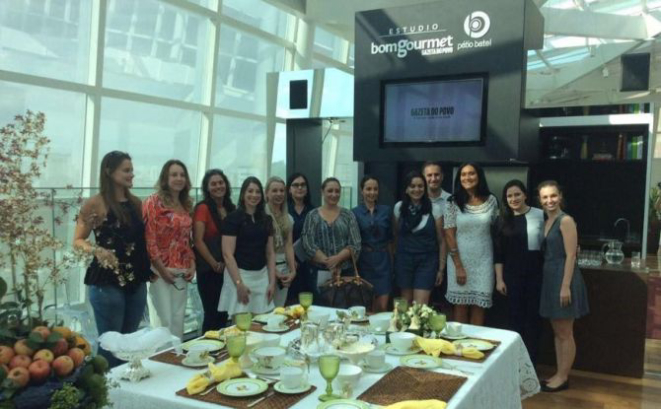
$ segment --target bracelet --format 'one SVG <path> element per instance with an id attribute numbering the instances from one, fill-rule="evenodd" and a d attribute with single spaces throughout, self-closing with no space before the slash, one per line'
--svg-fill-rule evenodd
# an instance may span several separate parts
<path id="1" fill-rule="evenodd" d="M 458 252 L 458 248 L 453 248 L 455 249 L 449 249 L 448 252 L 452 255 L 457 254 Z"/>
<path id="2" fill-rule="evenodd" d="M 237 286 L 242 284 L 242 280 L 241 279 L 237 279 L 236 281 L 235 279 L 235 285 Z"/>

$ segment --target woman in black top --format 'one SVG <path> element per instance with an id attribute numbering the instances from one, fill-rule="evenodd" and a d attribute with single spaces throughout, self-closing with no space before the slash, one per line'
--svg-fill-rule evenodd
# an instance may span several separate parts
<path id="1" fill-rule="evenodd" d="M 293 242 L 295 243 L 300 239 L 305 220 L 308 214 L 314 207 L 311 202 L 308 180 L 304 174 L 297 172 L 289 176 L 287 183 L 287 202 L 288 210 L 294 221 L 292 230 Z M 289 289 L 288 296 L 289 302 L 298 303 L 298 293 L 312 291 L 310 273 L 308 264 L 305 260 L 306 257 L 300 251 L 296 253 L 296 261 L 297 267 L 296 274 Z"/>
<path id="2" fill-rule="evenodd" d="M 141 201 L 130 192 L 134 175 L 130 156 L 124 152 L 114 151 L 105 155 L 101 163 L 100 176 L 100 193 L 88 199 L 82 208 L 76 224 L 74 239 L 74 246 L 93 255 L 94 258 L 86 273 L 84 283 L 90 287 L 89 295 L 95 318 L 99 335 L 109 331 L 128 333 L 136 331 L 143 316 L 146 304 L 146 283 L 150 275 L 150 264 L 147 253 Z M 111 365 L 115 366 L 122 363 L 108 352 L 100 348 L 99 352 L 107 358 Z M 95 238 L 94 246 L 87 240 L 93 231 Z"/>
<path id="3" fill-rule="evenodd" d="M 260 181 L 254 177 L 248 177 L 243 183 L 241 188 L 238 209 L 227 216 L 222 227 L 222 251 L 226 266 L 223 287 L 221 292 L 218 311 L 226 311 L 231 316 L 241 312 L 264 313 L 274 309 L 273 298 L 276 284 L 275 267 L 275 255 L 273 243 L 272 221 L 265 211 L 264 192 Z"/>
<path id="4" fill-rule="evenodd" d="M 502 202 L 506 204 L 501 210 L 495 243 L 495 251 L 496 291 L 507 297 L 509 306 L 509 328 L 520 333 L 534 365 L 536 362 L 537 348 L 541 331 L 541 318 L 538 313 L 541 291 L 543 256 L 541 249 L 544 221 L 543 210 L 527 205 L 527 191 L 525 185 L 520 180 L 511 180 L 503 187 Z"/>

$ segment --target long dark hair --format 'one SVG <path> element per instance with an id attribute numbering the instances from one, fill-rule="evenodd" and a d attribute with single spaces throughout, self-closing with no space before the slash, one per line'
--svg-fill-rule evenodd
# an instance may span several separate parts
<path id="1" fill-rule="evenodd" d="M 290 192 L 291 185 L 298 177 L 303 178 L 305 182 L 307 187 L 306 194 L 304 197 L 303 201 L 306 207 L 310 208 L 314 207 L 311 202 L 310 186 L 307 178 L 302 172 L 296 172 L 292 174 L 287 178 L 286 188 L 287 198 L 287 202 L 289 209 L 293 209 L 295 204 Z"/>
<path id="2" fill-rule="evenodd" d="M 400 210 L 400 216 L 401 220 L 400 224 L 404 230 L 410 232 L 419 224 L 423 216 L 432 212 L 432 206 L 427 191 L 427 185 L 426 180 L 420 171 L 414 170 L 406 174 L 404 181 L 404 191 L 402 199 L 402 204 Z M 411 205 L 411 199 L 409 195 L 406 191 L 415 178 L 420 178 L 423 183 L 423 195 L 420 200 L 420 210 L 412 214 L 410 207 Z"/>
<path id="3" fill-rule="evenodd" d="M 361 195 L 362 193 L 363 188 L 364 190 L 365 183 L 371 180 L 377 181 L 376 182 L 378 187 L 379 183 L 379 180 L 375 177 L 368 174 L 366 175 L 364 175 L 360 182 L 359 187 L 360 185 Z M 361 199 L 363 202 L 365 201 Z"/>
<path id="4" fill-rule="evenodd" d="M 217 175 L 222 178 L 226 186 L 226 192 L 222 202 L 223 207 L 228 214 L 236 209 L 236 208 L 231 199 L 231 185 L 226 175 L 219 169 L 210 169 L 205 174 L 202 181 L 201 188 L 203 195 L 203 199 L 195 205 L 196 209 L 200 204 L 206 204 L 206 205 L 217 227 L 221 226 L 221 218 L 215 201 L 211 196 L 208 186 L 211 178 Z"/>
<path id="5" fill-rule="evenodd" d="M 263 186 L 258 178 L 253 176 L 248 176 L 242 184 L 238 204 L 238 209 L 246 213 L 245 199 L 245 195 L 248 188 L 251 183 L 257 185 L 259 189 L 261 195 L 261 199 L 257 206 L 255 210 L 254 217 L 255 221 L 261 221 L 265 220 L 267 216 L 265 209 L 265 198 Z"/>
<path id="6" fill-rule="evenodd" d="M 518 179 L 514 179 L 507 182 L 503 187 L 501 199 L 503 204 L 500 209 L 501 217 L 501 222 L 499 228 L 505 235 L 512 235 L 514 228 L 514 214 L 512 210 L 509 206 L 507 198 L 507 192 L 510 188 L 514 187 L 518 187 L 526 197 L 526 202 L 528 198 L 528 192 L 526 187 L 524 183 Z"/>
<path id="7" fill-rule="evenodd" d="M 459 208 L 462 213 L 464 212 L 465 206 L 469 198 L 468 192 L 461 186 L 461 172 L 466 166 L 471 166 L 475 169 L 478 176 L 478 184 L 476 190 L 476 196 L 484 200 L 485 200 L 491 195 L 485 175 L 484 170 L 476 163 L 472 162 L 462 163 L 458 169 L 454 182 L 454 194 L 451 196 L 450 201 L 454 202 Z"/>
<path id="8" fill-rule="evenodd" d="M 192 200 L 189 195 L 191 187 L 191 182 L 187 168 L 184 163 L 177 159 L 169 159 L 164 165 L 160 173 L 158 181 L 156 185 L 158 195 L 166 206 L 172 206 L 173 198 L 168 184 L 170 167 L 174 165 L 179 165 L 184 171 L 186 180 L 186 184 L 179 194 L 179 201 L 186 211 L 190 212 L 192 208 Z"/>
<path id="9" fill-rule="evenodd" d="M 131 161 L 131 157 L 127 153 L 119 151 L 111 151 L 104 156 L 101 162 L 100 169 L 99 183 L 100 189 L 100 194 L 105 204 L 108 208 L 122 224 L 127 225 L 130 223 L 130 214 L 123 208 L 115 197 L 114 182 L 111 176 L 114 171 L 118 169 L 125 160 Z M 133 207 L 137 215 L 139 220 L 142 220 L 141 202 L 137 197 L 130 193 L 129 189 L 125 187 L 125 194 L 129 202 Z"/>

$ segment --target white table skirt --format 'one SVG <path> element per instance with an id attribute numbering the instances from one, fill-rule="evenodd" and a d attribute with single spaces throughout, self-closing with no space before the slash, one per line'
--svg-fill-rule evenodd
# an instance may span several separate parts
<path id="1" fill-rule="evenodd" d="M 540 385 L 526 349 L 519 335 L 515 332 L 477 326 L 465 325 L 464 332 L 471 337 L 491 339 L 502 342 L 484 363 L 475 363 L 445 358 L 449 363 L 474 374 L 467 375 L 451 370 L 437 369 L 436 372 L 447 373 L 469 378 L 450 401 L 448 409 L 499 408 L 522 408 L 521 400 L 540 392 Z M 220 405 L 203 402 L 175 395 L 199 369 L 195 370 L 145 359 L 142 364 L 152 372 L 152 376 L 135 384 L 121 379 L 119 387 L 111 390 L 110 397 L 116 408 L 129 409 L 160 409 L 213 408 L 217 409 Z M 293 408 L 315 408 L 319 403 L 318 396 L 323 393 L 326 383 L 321 377 L 317 365 L 311 365 L 310 380 L 318 389 L 297 404 Z M 354 388 L 354 397 L 358 396 L 379 380 L 384 375 L 363 373 L 359 382 Z M 290 341 L 299 335 L 299 329 L 282 336 L 282 345 L 286 346 Z M 399 357 L 387 355 L 387 362 L 395 365 L 399 365 Z M 111 375 L 118 380 L 117 374 L 125 368 L 121 366 L 112 370 Z M 381 343 L 385 337 L 377 337 Z M 314 306 L 316 310 L 324 307 Z"/>

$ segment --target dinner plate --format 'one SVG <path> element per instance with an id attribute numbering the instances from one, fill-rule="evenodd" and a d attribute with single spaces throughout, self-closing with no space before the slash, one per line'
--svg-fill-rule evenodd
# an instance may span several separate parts
<path id="1" fill-rule="evenodd" d="M 427 355 L 408 355 L 400 358 L 400 363 L 405 366 L 413 368 L 426 369 L 432 369 L 440 367 L 442 363 L 441 359 L 433 356 Z"/>
<path id="2" fill-rule="evenodd" d="M 265 314 L 259 314 L 253 317 L 253 321 L 256 322 L 263 324 L 265 324 L 267 323 L 269 318 L 275 315 L 274 313 L 267 313 Z"/>
<path id="3" fill-rule="evenodd" d="M 386 344 L 383 350 L 387 353 L 386 354 L 398 356 L 403 356 L 407 355 L 416 354 L 421 351 L 421 348 L 417 347 L 412 347 L 405 351 L 402 351 L 396 348 L 391 344 Z"/>
<path id="4" fill-rule="evenodd" d="M 182 344 L 182 349 L 187 351 L 192 348 L 196 350 L 206 350 L 210 352 L 218 351 L 224 347 L 225 343 L 221 341 L 217 340 L 207 339 L 195 339 L 197 340 L 192 340 Z"/>
<path id="5" fill-rule="evenodd" d="M 244 397 L 257 395 L 267 390 L 268 388 L 268 384 L 262 380 L 247 378 L 238 378 L 234 379 L 230 379 L 222 382 L 217 386 L 217 391 L 225 396 L 240 397 Z"/>
<path id="6" fill-rule="evenodd" d="M 339 400 L 334 400 L 323 402 L 317 406 L 317 409 L 369 409 L 370 405 L 365 402 L 353 399 L 337 399 Z"/>
<path id="7" fill-rule="evenodd" d="M 288 331 L 290 329 L 289 326 L 273 327 L 267 326 L 269 325 L 264 325 L 262 328 L 263 331 L 274 333 L 279 333 Z"/>
<path id="8" fill-rule="evenodd" d="M 185 366 L 195 368 L 208 366 L 208 364 L 214 362 L 216 358 L 208 356 L 204 360 L 198 361 L 197 360 L 193 361 L 188 357 L 184 358 L 181 363 Z"/>
<path id="9" fill-rule="evenodd" d="M 369 373 L 380 374 L 388 372 L 393 369 L 393 368 L 392 364 L 388 363 L 384 363 L 384 365 L 379 368 L 373 368 L 365 363 L 361 365 L 361 366 L 364 372 Z"/>
<path id="10" fill-rule="evenodd" d="M 480 351 L 487 351 L 492 349 L 496 346 L 490 342 L 483 340 L 466 338 L 468 339 L 456 340 L 451 343 L 457 346 L 462 345 L 460 346 L 464 348 L 469 347 L 473 347 Z"/>
<path id="11" fill-rule="evenodd" d="M 274 383 L 274 389 L 278 392 L 285 394 L 298 394 L 303 393 L 307 391 L 311 388 L 311 384 L 307 382 L 301 385 L 297 388 L 292 389 L 285 387 L 281 380 L 279 382 Z"/>

